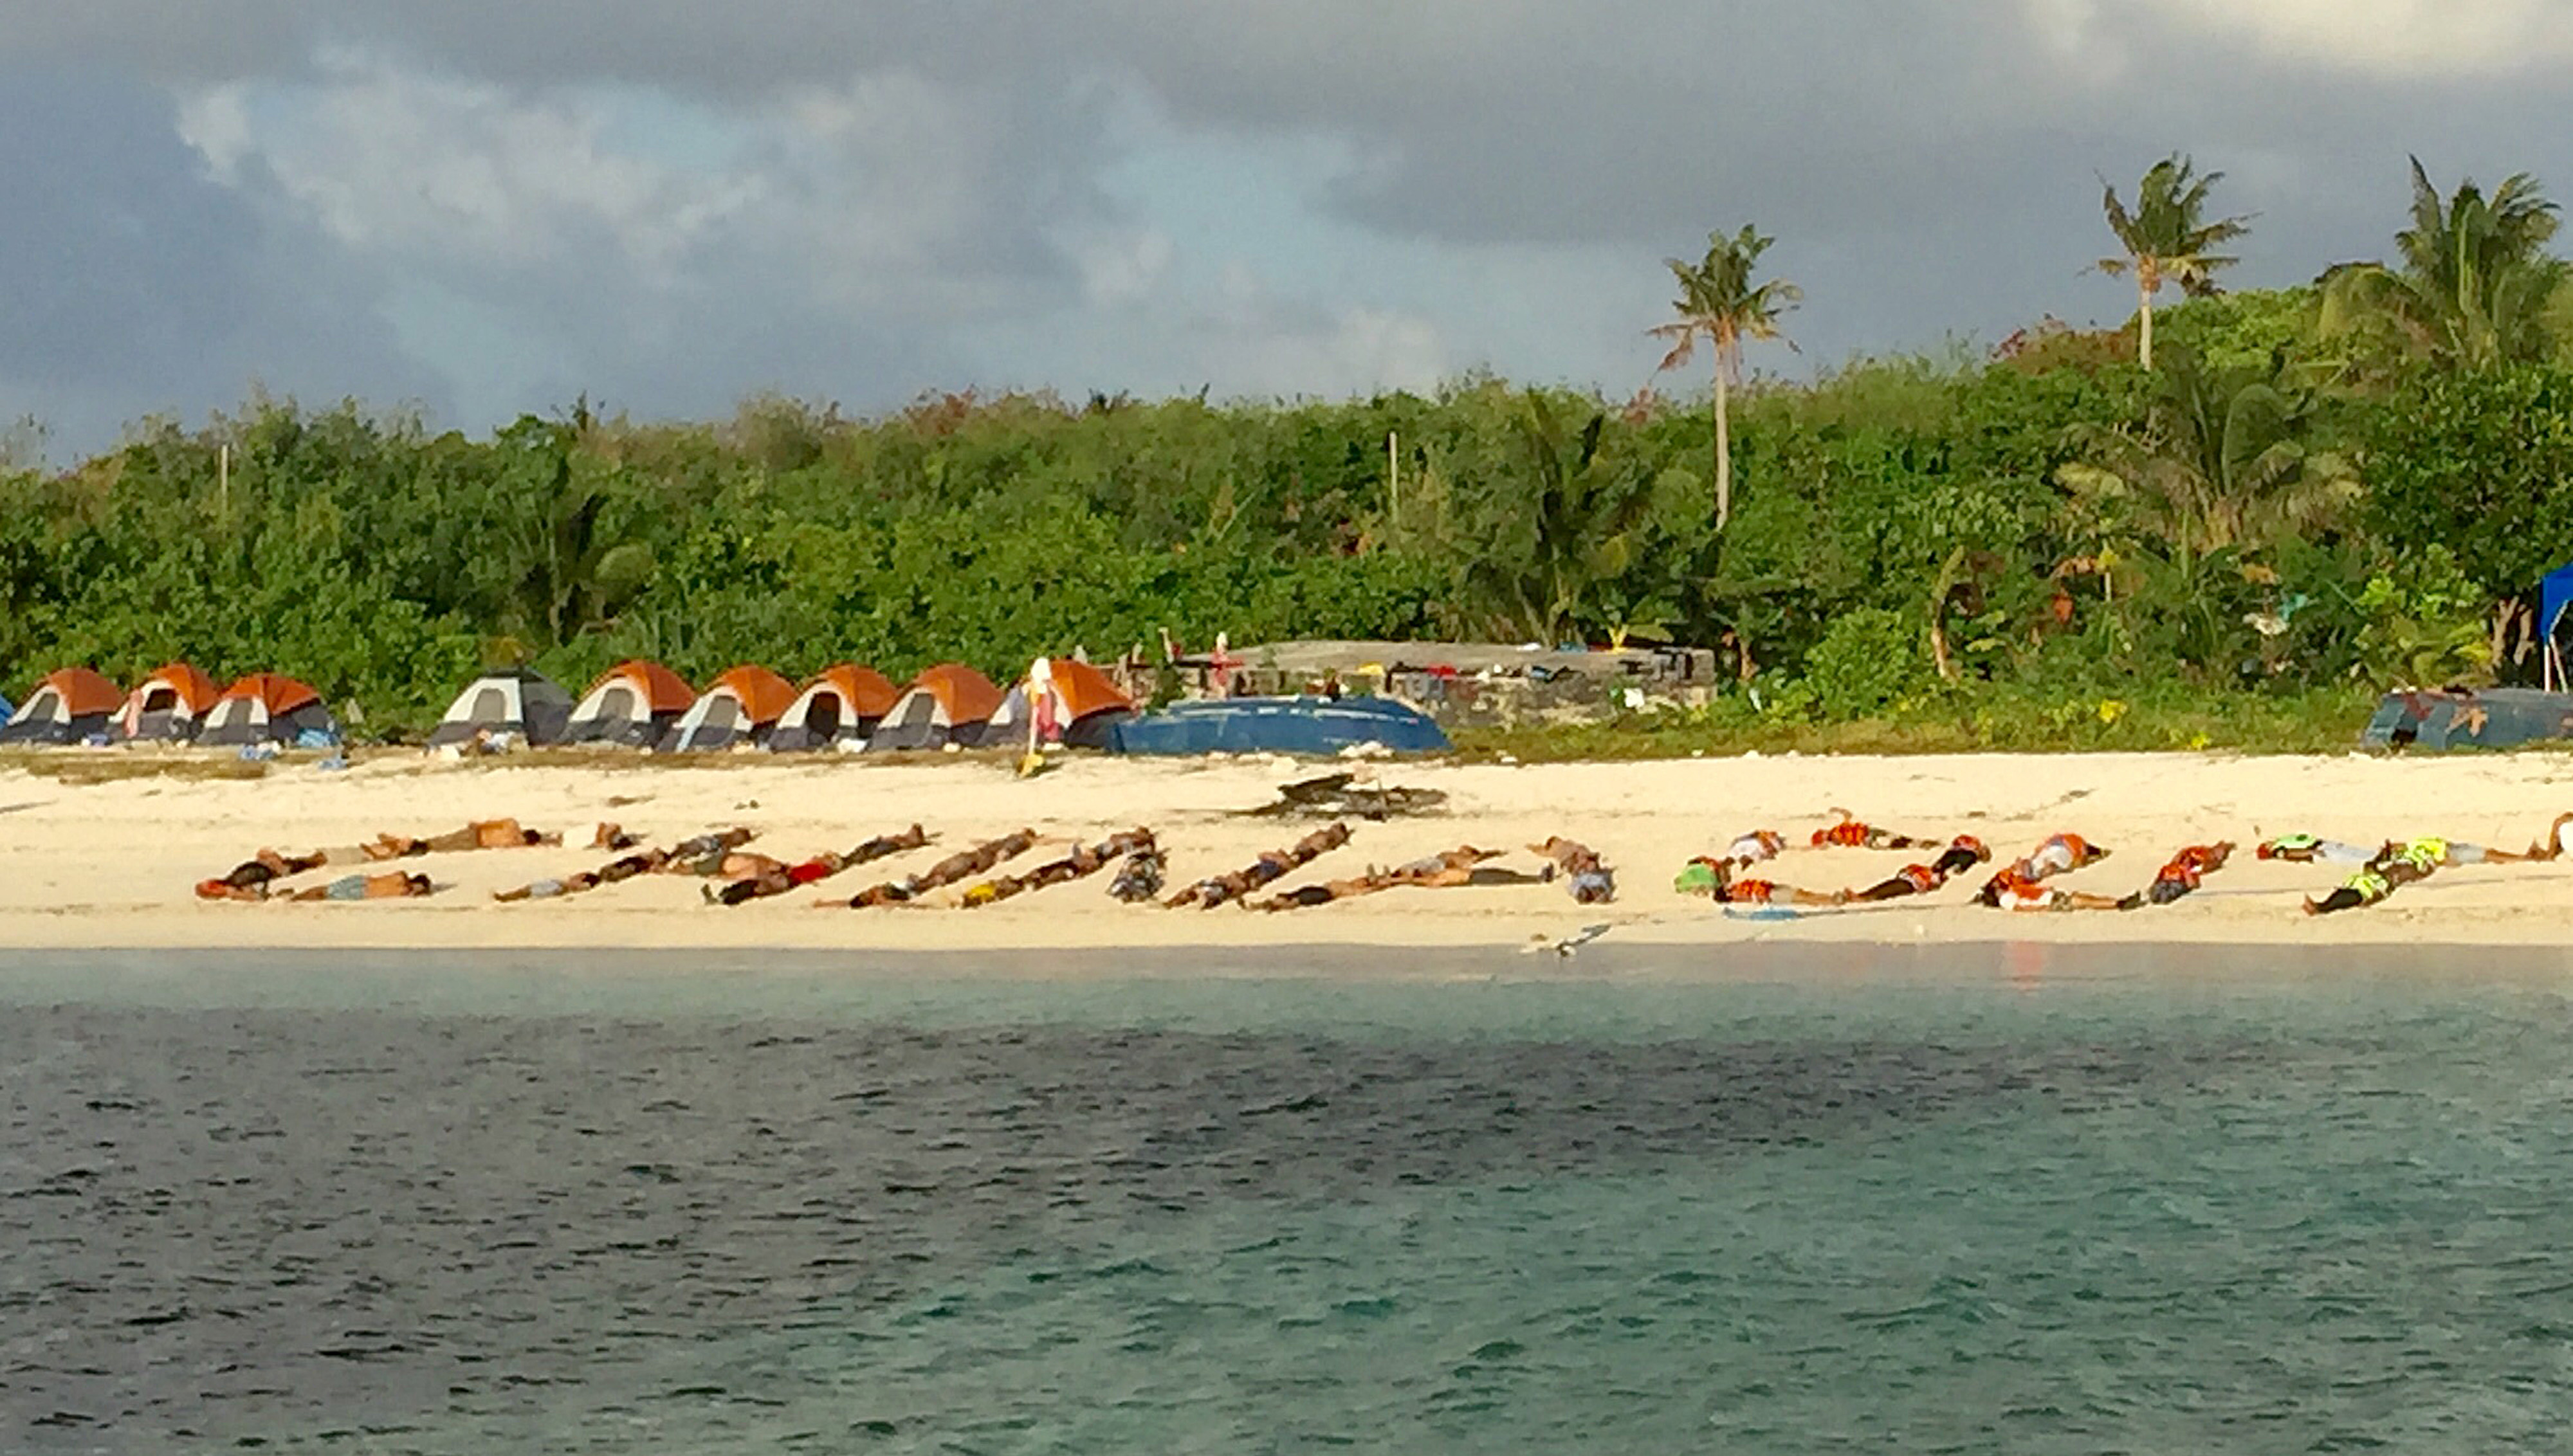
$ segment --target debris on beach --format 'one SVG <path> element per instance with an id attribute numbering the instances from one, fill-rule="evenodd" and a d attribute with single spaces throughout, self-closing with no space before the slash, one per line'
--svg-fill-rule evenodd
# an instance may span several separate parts
<path id="1" fill-rule="evenodd" d="M 1384 785 L 1380 778 L 1370 773 L 1363 784 L 1355 772 L 1339 772 L 1281 785 L 1278 801 L 1240 813 L 1247 818 L 1358 818 L 1378 823 L 1393 817 L 1425 814 L 1442 809 L 1448 797 L 1443 791 Z"/>
<path id="2" fill-rule="evenodd" d="M 1529 945 L 1523 948 L 1522 954 L 1541 954 L 1550 952 L 1560 958 L 1570 958 L 1583 946 L 1605 935 L 1611 928 L 1609 924 L 1601 923 L 1583 927 L 1573 935 L 1550 940 L 1542 935 L 1534 937 Z"/>

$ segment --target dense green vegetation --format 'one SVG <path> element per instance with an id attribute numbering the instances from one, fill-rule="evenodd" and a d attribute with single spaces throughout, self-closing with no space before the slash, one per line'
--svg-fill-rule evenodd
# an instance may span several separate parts
<path id="1" fill-rule="evenodd" d="M 85 661 L 123 679 L 180 656 L 220 676 L 266 666 L 307 678 L 376 727 L 416 725 L 486 660 L 531 660 L 575 687 L 620 655 L 656 655 L 698 679 L 745 659 L 797 674 L 850 658 L 899 674 L 953 656 L 1003 674 L 1043 649 L 1115 654 L 1168 628 L 1186 642 L 1324 636 L 1676 640 L 1719 647 L 1729 694 L 1701 712 L 1601 730 L 1657 752 L 1769 733 L 1780 743 L 1875 741 L 1818 725 L 1870 721 L 1917 745 L 2138 745 L 2346 737 L 2380 685 L 2534 673 L 2527 606 L 2542 571 L 2573 556 L 2573 374 L 2550 208 L 2525 179 L 2441 198 L 2429 183 L 2391 262 L 2283 292 L 2215 294 L 2210 277 L 2240 226 L 2201 218 L 2213 180 L 2173 158 L 2110 218 L 2145 301 L 2166 281 L 2191 295 L 2161 314 L 2152 369 L 2142 366 L 2138 327 L 2097 335 L 2044 324 L 1975 359 L 1861 361 L 1810 383 L 1731 387 L 1722 424 L 1699 397 L 1617 400 L 1467 377 L 1432 395 L 1292 403 L 944 395 L 874 420 L 780 399 L 756 399 L 719 424 L 653 424 L 573 409 L 472 438 L 351 403 L 321 410 L 264 398 L 200 428 L 149 421 L 118 448 L 65 469 L 0 472 L 0 689 L 14 694 L 49 666 Z M 1673 270 L 1683 289 L 1672 340 L 1710 344 L 1727 385 L 1741 342 L 1774 331 L 1793 290 L 1750 277 L 1767 240 L 1748 229 Z"/>

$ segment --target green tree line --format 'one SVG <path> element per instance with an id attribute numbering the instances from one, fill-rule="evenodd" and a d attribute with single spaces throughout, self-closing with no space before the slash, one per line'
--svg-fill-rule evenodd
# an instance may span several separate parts
<path id="1" fill-rule="evenodd" d="M 1114 655 L 1169 630 L 1190 643 L 1331 636 L 1671 641 L 1718 647 L 1727 680 L 1774 712 L 1844 718 L 1981 694 L 2284 693 L 2532 673 L 2529 606 L 2539 574 L 2573 556 L 2573 318 L 2550 205 L 2530 178 L 2442 195 L 2415 164 L 2415 206 L 2386 263 L 2335 270 L 2296 290 L 2224 293 L 2219 280 L 2252 220 L 2211 216 L 2216 174 L 2174 156 L 2105 211 L 2141 310 L 2122 331 L 2034 325 L 1985 355 L 1864 360 L 1796 384 L 1741 374 L 1744 347 L 1778 337 L 1798 291 L 1755 276 L 1771 240 L 1750 229 L 1712 235 L 1703 261 L 1678 261 L 1667 365 L 1709 348 L 1712 391 L 1618 399 L 1468 376 L 1431 393 L 1293 402 L 950 394 L 872 419 L 785 398 L 755 398 L 716 423 L 645 422 L 576 406 L 468 438 L 401 412 L 260 398 L 200 426 L 146 420 L 115 448 L 64 468 L 0 470 L 0 691 L 75 661 L 127 680 L 174 656 L 221 676 L 264 667 L 304 677 L 375 725 L 416 726 L 484 663 L 527 660 L 574 686 L 622 655 L 656 656 L 699 680 L 742 660 L 800 675 L 851 658 L 899 675 L 950 657 L 1006 674 L 1044 650 Z M 2164 285 L 2184 297 L 2147 326 Z"/>

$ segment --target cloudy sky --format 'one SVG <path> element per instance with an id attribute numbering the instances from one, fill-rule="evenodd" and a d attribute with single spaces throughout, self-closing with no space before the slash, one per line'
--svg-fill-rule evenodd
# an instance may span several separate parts
<path id="1" fill-rule="evenodd" d="M 2440 184 L 2527 169 L 2573 193 L 2573 7 L 2562 0 L 0 0 L 0 419 L 42 418 L 57 457 L 95 446 L 147 411 L 197 418 L 260 387 L 314 401 L 354 394 L 475 429 L 582 395 L 644 415 L 714 416 L 761 388 L 873 409 L 955 386 L 1325 395 L 1428 384 L 1472 367 L 1631 392 L 1657 357 L 1642 333 L 1668 306 L 1661 261 L 1747 220 L 1780 237 L 1771 261 L 1809 296 L 1772 367 L 1796 373 L 1866 351 L 1991 341 L 2041 314 L 2113 323 L 2131 306 L 2122 284 L 2084 272 L 2106 247 L 2096 176 L 2131 180 L 2174 148 L 2228 172 L 2221 207 L 2260 215 L 2238 283 L 2294 283 L 2334 261 L 2382 256 L 2405 203 L 2404 154 L 2417 151 Z"/>

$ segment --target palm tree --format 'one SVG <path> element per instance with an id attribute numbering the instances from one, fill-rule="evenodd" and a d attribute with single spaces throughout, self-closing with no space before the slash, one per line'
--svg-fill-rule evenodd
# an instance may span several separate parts
<path id="1" fill-rule="evenodd" d="M 2153 303 L 2164 284 L 2176 284 L 2188 298 L 2209 297 L 2219 292 L 2212 275 L 2239 260 L 2210 251 L 2247 235 L 2248 216 L 2202 222 L 2207 196 L 2224 174 L 2218 171 L 2196 178 L 2191 159 L 2175 153 L 2146 172 L 2137 188 L 2137 205 L 2132 214 L 2122 203 L 2114 186 L 2104 183 L 2104 208 L 2110 225 L 2126 255 L 2100 260 L 2098 270 L 2113 277 L 2133 273 L 2139 290 L 2140 364 L 2148 371 L 2153 367 Z"/>
<path id="2" fill-rule="evenodd" d="M 1601 447 L 1607 418 L 1595 410 L 1576 433 L 1566 431 L 1544 393 L 1531 389 L 1522 396 L 1514 429 L 1516 448 L 1485 503 L 1489 511 L 1467 573 L 1473 596 L 1487 607 L 1496 626 L 1549 643 L 1572 640 L 1594 619 L 1599 593 L 1629 568 L 1637 534 L 1653 504 L 1652 479 L 1630 462 L 1617 460 Z"/>
<path id="3" fill-rule="evenodd" d="M 2088 512 L 2102 519 L 2121 516 L 2184 560 L 2231 548 L 2256 551 L 2331 522 L 2359 493 L 2359 479 L 2347 457 L 2315 446 L 2309 439 L 2317 402 L 2285 381 L 2282 360 L 2263 369 L 2209 370 L 2187 351 L 2179 351 L 2160 373 L 2141 427 L 2086 431 L 2079 437 L 2086 459 L 2061 466 L 2057 478 Z"/>
<path id="4" fill-rule="evenodd" d="M 2322 320 L 2323 332 L 2336 335 L 2373 321 L 2389 325 L 2412 353 L 2470 368 L 2542 357 L 2549 346 L 2546 312 L 2567 275 L 2567 265 L 2544 251 L 2559 227 L 2558 210 L 2528 173 L 2512 175 L 2488 196 L 2469 178 L 2444 201 L 2414 157 L 2412 226 L 2397 235 L 2400 270 L 2372 264 L 2339 269 L 2326 280 Z"/>
<path id="5" fill-rule="evenodd" d="M 1731 499 L 1728 388 L 1739 379 L 1741 352 L 1745 341 L 1779 340 L 1778 317 L 1803 298 L 1795 284 L 1776 280 L 1755 285 L 1751 279 L 1759 260 L 1775 241 L 1747 225 L 1734 237 L 1712 232 L 1704 259 L 1695 264 L 1679 259 L 1665 260 L 1681 291 L 1673 306 L 1679 317 L 1648 332 L 1672 344 L 1656 372 L 1685 366 L 1702 339 L 1714 352 L 1714 471 L 1717 529 L 1722 532 L 1729 520 Z"/>

